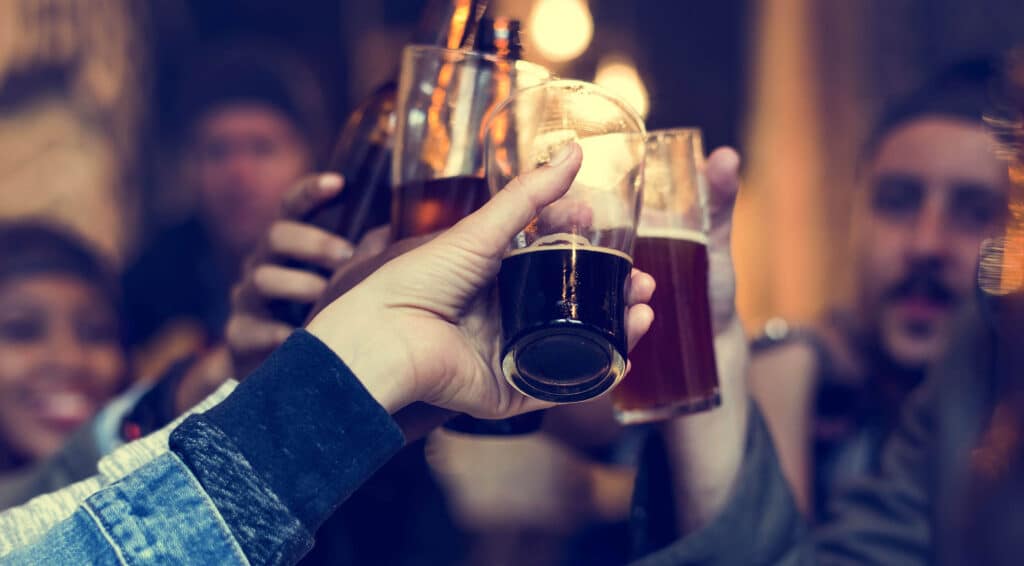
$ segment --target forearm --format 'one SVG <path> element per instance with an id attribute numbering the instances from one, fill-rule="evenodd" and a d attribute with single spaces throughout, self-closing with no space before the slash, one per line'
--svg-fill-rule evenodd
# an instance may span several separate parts
<path id="1" fill-rule="evenodd" d="M 736 347 L 740 343 L 745 344 L 746 340 L 738 318 L 715 338 L 722 401 L 722 405 L 712 411 L 681 417 L 665 423 L 661 428 L 672 479 L 677 521 L 678 535 L 683 536 L 708 523 L 722 510 L 728 500 L 743 461 L 750 408 L 746 379 L 748 357 L 745 347 Z"/>
<path id="2" fill-rule="evenodd" d="M 710 514 L 700 526 L 680 529 L 671 505 L 663 500 L 679 482 L 679 472 L 666 457 L 659 441 L 648 444 L 638 478 L 634 512 L 634 532 L 636 536 L 638 565 L 661 566 L 684 564 L 704 564 L 709 566 L 801 564 L 814 564 L 814 553 L 803 518 L 796 507 L 787 483 L 783 477 L 765 423 L 751 403 L 747 412 L 747 424 L 742 445 L 742 460 L 728 488 L 724 501 L 715 500 L 715 509 L 711 514 L 711 498 L 686 506 L 684 512 L 700 511 Z M 686 530 L 686 536 L 678 536 L 678 530 Z M 697 521 L 689 520 L 685 524 L 693 525 Z M 714 453 L 714 446 L 704 449 Z M 692 489 L 692 483 L 682 486 Z"/>
<path id="3" fill-rule="evenodd" d="M 170 436 L 171 451 L 129 473 L 115 462 L 100 465 L 100 471 L 128 473 L 123 480 L 96 491 L 74 512 L 38 539 L 15 539 L 9 559 L 16 563 L 102 563 L 113 555 L 136 554 L 149 561 L 155 555 L 171 562 L 284 564 L 296 562 L 312 545 L 312 534 L 322 521 L 402 445 L 403 439 L 394 421 L 334 354 L 312 336 L 300 331 L 218 406 L 187 419 Z M 120 448 L 113 456 L 141 445 L 139 441 Z M 18 528 L 37 518 L 21 516 Z M 140 548 L 138 539 L 149 541 Z"/>
<path id="4" fill-rule="evenodd" d="M 299 330 L 238 387 L 234 394 L 209 412 L 188 419 L 172 434 L 170 447 L 187 465 L 217 507 L 248 558 L 255 563 L 289 563 L 304 554 L 312 543 L 312 534 L 331 513 L 403 445 L 404 439 L 397 425 L 346 366 L 330 349 L 310 334 Z"/>

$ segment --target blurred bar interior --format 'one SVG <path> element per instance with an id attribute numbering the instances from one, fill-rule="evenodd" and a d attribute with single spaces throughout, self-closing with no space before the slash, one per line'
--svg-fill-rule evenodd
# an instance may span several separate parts
<path id="1" fill-rule="evenodd" d="M 794 323 L 810 322 L 829 303 L 852 294 L 847 246 L 859 154 L 870 126 L 888 103 L 905 95 L 939 69 L 966 56 L 1002 51 L 1024 39 L 1024 1 L 1004 0 L 492 0 L 490 13 L 523 21 L 524 59 L 542 64 L 560 76 L 593 81 L 621 95 L 645 117 L 649 128 L 700 127 L 705 148 L 734 145 L 746 158 L 734 240 L 740 315 L 752 335 L 776 317 Z M 180 92 L 196 78 L 190 71 L 195 55 L 210 47 L 257 37 L 292 47 L 311 64 L 324 91 L 328 123 L 320 125 L 326 133 L 336 133 L 354 106 L 395 74 L 401 51 L 412 35 L 425 0 L 0 0 L 0 217 L 52 216 L 68 223 L 124 265 L 134 257 L 148 237 L 192 215 L 196 199 L 182 175 L 175 149 Z M 544 519 L 550 524 L 533 526 L 540 532 L 561 536 L 570 533 L 580 516 L 621 519 L 632 489 L 630 471 L 585 466 L 545 437 L 525 443 L 477 439 L 472 459 L 450 457 L 470 450 L 457 439 L 428 446 L 428 459 L 445 463 L 441 480 L 454 493 L 453 505 L 463 520 L 481 527 Z M 502 540 L 482 555 L 514 557 L 516 541 Z M 524 482 L 511 494 L 505 479 L 531 475 L 555 479 Z M 457 484 L 472 477 L 492 479 L 461 492 Z M 1024 275 L 1004 272 L 1000 285 L 1019 285 Z M 541 564 L 545 543 L 534 537 L 530 549 Z M 579 474 L 558 473 L 576 467 Z"/>
<path id="2" fill-rule="evenodd" d="M 743 148 L 746 175 L 735 244 L 738 259 L 740 308 L 749 329 L 760 328 L 771 316 L 806 322 L 822 308 L 825 289 L 847 289 L 848 274 L 833 251 L 845 241 L 858 144 L 878 110 L 943 65 L 970 54 L 1003 49 L 1020 39 L 1024 6 L 1008 1 L 903 0 L 899 1 L 725 0 L 713 2 L 638 0 L 498 0 L 490 11 L 524 21 L 525 58 L 544 64 L 563 76 L 592 80 L 618 91 L 645 114 L 651 129 L 682 125 L 702 127 L 708 149 L 727 143 Z M 424 1 L 384 0 L 379 2 L 242 0 L 130 2 L 126 0 L 71 0 L 59 2 L 1 2 L 0 64 L 0 216 L 9 217 L 44 211 L 67 220 L 117 257 L 129 257 L 146 233 L 186 215 L 191 197 L 166 164 L 174 94 L 189 77 L 187 60 L 199 47 L 241 36 L 265 36 L 295 47 L 311 61 L 324 87 L 332 124 L 337 126 L 353 105 L 393 73 L 401 46 L 408 41 Z"/>

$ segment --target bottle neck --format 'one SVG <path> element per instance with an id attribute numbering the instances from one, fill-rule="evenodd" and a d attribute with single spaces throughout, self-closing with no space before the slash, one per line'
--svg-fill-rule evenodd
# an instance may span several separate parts
<path id="1" fill-rule="evenodd" d="M 500 58 L 510 60 L 520 60 L 522 55 L 522 46 L 520 36 L 520 21 L 506 18 L 483 18 L 473 49 L 479 52 L 493 54 Z"/>
<path id="2" fill-rule="evenodd" d="M 469 47 L 473 45 L 481 19 L 488 6 L 488 0 L 430 0 L 425 8 L 418 30 L 414 37 L 413 43 L 423 45 L 432 45 L 454 49 Z"/>

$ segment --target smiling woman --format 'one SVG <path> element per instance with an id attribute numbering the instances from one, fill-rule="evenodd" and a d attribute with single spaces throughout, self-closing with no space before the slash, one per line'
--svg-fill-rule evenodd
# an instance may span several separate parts
<path id="1" fill-rule="evenodd" d="M 61 229 L 38 223 L 0 224 L 0 307 L 0 474 L 8 473 L 54 454 L 74 430 L 87 422 L 125 383 L 127 363 L 121 339 L 118 295 L 113 277 L 102 261 L 77 238 Z"/>

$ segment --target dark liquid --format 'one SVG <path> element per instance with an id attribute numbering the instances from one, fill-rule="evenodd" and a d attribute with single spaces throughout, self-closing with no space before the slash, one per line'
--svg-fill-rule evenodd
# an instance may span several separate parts
<path id="1" fill-rule="evenodd" d="M 719 405 L 718 379 L 713 348 L 713 338 L 708 291 L 708 258 L 705 244 L 683 239 L 639 237 L 635 247 L 636 266 L 654 276 L 658 285 L 650 305 L 656 314 L 653 325 L 631 354 L 632 370 L 613 394 L 615 407 L 621 421 L 627 423 L 659 420 L 675 414 L 707 409 Z"/>
<path id="2" fill-rule="evenodd" d="M 516 387 L 528 395 L 544 400 L 558 402 L 576 402 L 596 397 L 614 385 L 620 375 L 627 352 L 625 324 L 625 287 L 632 265 L 626 256 L 599 249 L 572 249 L 566 246 L 535 247 L 509 256 L 502 261 L 499 277 L 504 345 L 502 355 L 505 373 Z M 506 358 L 514 353 L 514 364 Z"/>
<path id="3" fill-rule="evenodd" d="M 395 240 L 424 235 L 449 228 L 466 216 L 477 210 L 489 200 L 490 194 L 485 178 L 463 176 L 405 183 L 394 190 L 392 206 L 392 233 Z"/>

